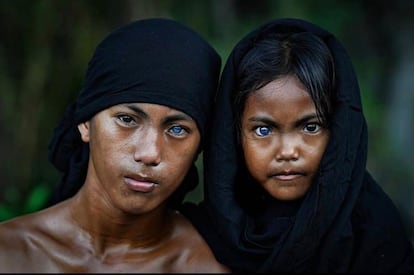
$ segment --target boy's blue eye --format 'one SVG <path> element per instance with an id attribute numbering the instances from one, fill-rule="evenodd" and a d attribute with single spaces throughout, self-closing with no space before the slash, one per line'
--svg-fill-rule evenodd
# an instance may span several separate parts
<path id="1" fill-rule="evenodd" d="M 185 130 L 182 126 L 174 125 L 176 126 L 172 126 L 169 130 L 172 134 L 177 135 L 183 135 L 185 131 Z"/>
<path id="2" fill-rule="evenodd" d="M 266 136 L 270 134 L 270 131 L 269 127 L 261 126 L 260 126 L 255 129 L 255 133 L 259 136 Z"/>
<path id="3" fill-rule="evenodd" d="M 173 128 L 172 126 L 172 131 L 175 133 L 180 133 L 182 130 L 182 128 L 178 126 L 174 126 Z"/>

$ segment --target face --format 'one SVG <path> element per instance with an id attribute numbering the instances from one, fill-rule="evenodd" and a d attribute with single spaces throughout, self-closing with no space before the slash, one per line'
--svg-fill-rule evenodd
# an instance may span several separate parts
<path id="1" fill-rule="evenodd" d="M 317 118 L 316 108 L 311 98 L 299 80 L 291 75 L 272 82 L 250 94 L 247 99 L 241 122 L 241 141 L 248 170 L 256 181 L 273 197 L 279 200 L 295 200 L 301 198 L 309 190 L 328 142 L 329 138 L 329 130 L 321 127 L 321 124 Z"/>
<path id="2" fill-rule="evenodd" d="M 197 155 L 197 151 L 200 141 L 200 134 L 194 119 L 182 112 L 162 105 L 143 103 L 132 103 L 113 106 L 95 115 L 90 121 L 78 125 L 83 142 L 89 142 L 90 148 L 90 156 L 88 170 L 87 183 L 91 182 L 100 197 L 104 197 L 108 202 L 128 213 L 140 213 L 147 212 L 157 207 L 164 202 L 180 185 Z"/>

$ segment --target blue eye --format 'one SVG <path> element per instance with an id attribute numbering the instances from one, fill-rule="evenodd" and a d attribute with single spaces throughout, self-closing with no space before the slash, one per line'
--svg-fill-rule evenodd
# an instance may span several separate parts
<path id="1" fill-rule="evenodd" d="M 255 129 L 255 133 L 259 136 L 266 136 L 270 134 L 270 132 L 271 132 L 269 127 L 261 126 L 260 126 Z"/>
<path id="2" fill-rule="evenodd" d="M 184 135 L 187 131 L 184 128 L 184 127 L 177 125 L 170 127 L 168 131 L 172 134 L 176 136 L 180 136 Z"/>

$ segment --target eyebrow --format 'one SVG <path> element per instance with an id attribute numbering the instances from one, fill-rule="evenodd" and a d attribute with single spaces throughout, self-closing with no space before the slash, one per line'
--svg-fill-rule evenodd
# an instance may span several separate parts
<path id="1" fill-rule="evenodd" d="M 250 118 L 249 117 L 249 121 L 254 122 L 260 122 L 269 125 L 273 127 L 277 127 L 280 125 L 277 122 L 265 116 L 255 116 Z M 302 117 L 295 121 L 295 126 L 299 126 L 308 121 L 316 118 L 317 120 L 317 115 L 315 114 L 310 114 Z"/>
<path id="2" fill-rule="evenodd" d="M 273 127 L 277 127 L 278 125 L 275 121 L 263 116 L 255 116 L 250 118 L 249 117 L 248 121 L 253 122 L 258 122 L 263 123 L 269 125 L 271 125 Z"/>
<path id="3" fill-rule="evenodd" d="M 319 122 L 319 120 L 315 112 L 314 114 L 312 114 L 306 115 L 296 121 L 295 125 L 299 126 L 300 125 L 304 124 L 304 123 L 309 121 L 313 119 L 318 119 Z"/>
<path id="4" fill-rule="evenodd" d="M 183 113 L 179 113 L 181 114 L 175 114 L 168 116 L 164 119 L 164 123 L 168 124 L 169 123 L 176 121 L 186 121 L 193 122 L 195 123 L 194 119 L 193 119 L 189 116 Z"/>
<path id="5" fill-rule="evenodd" d="M 139 115 L 145 117 L 143 118 L 147 118 L 149 117 L 147 113 L 145 112 L 140 108 L 135 105 L 125 104 L 124 106 L 128 108 L 133 111 Z"/>
<path id="6" fill-rule="evenodd" d="M 177 110 L 178 113 L 167 116 L 164 120 L 164 123 L 170 123 L 176 121 L 182 120 L 189 121 L 193 121 L 195 122 L 193 118 L 190 116 Z M 142 109 L 135 105 L 129 104 L 125 104 L 125 106 L 139 115 L 145 118 L 149 118 L 149 115 L 144 111 Z"/>

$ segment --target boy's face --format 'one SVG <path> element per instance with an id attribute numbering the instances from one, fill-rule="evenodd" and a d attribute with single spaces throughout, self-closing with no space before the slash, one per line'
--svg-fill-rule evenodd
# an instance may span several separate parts
<path id="1" fill-rule="evenodd" d="M 316 109 L 311 98 L 297 78 L 293 77 L 285 77 L 272 82 L 252 93 L 248 96 L 242 117 L 241 134 L 242 145 L 247 166 L 254 179 L 273 197 L 280 200 L 294 200 L 302 197 L 309 189 L 316 174 L 323 154 L 329 139 L 329 130 L 322 127 L 317 118 Z"/>
<path id="2" fill-rule="evenodd" d="M 180 111 L 161 105 L 145 103 L 127 103 L 113 106 L 98 113 L 89 121 L 78 125 L 83 141 L 89 142 L 90 150 L 90 155 L 87 180 L 94 182 L 94 186 L 100 188 L 109 203 L 126 212 L 136 214 L 147 212 L 159 206 L 176 190 L 183 180 L 196 156 L 200 140 L 200 133 L 195 122 L 191 117 Z"/>

